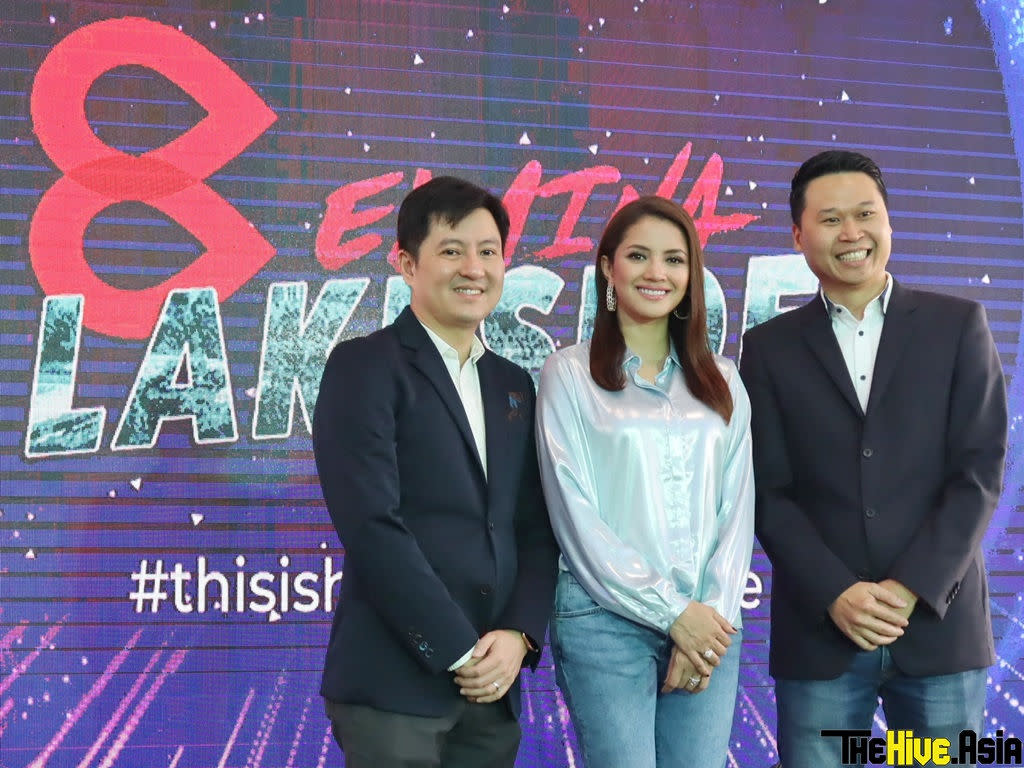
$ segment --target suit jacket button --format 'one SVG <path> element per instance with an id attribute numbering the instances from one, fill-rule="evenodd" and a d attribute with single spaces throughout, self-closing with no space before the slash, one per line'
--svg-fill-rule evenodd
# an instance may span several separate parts
<path id="1" fill-rule="evenodd" d="M 870 448 L 864 448 L 862 451 L 862 456 L 865 458 L 871 458 L 873 454 L 873 450 Z"/>
<path id="2" fill-rule="evenodd" d="M 480 588 L 480 594 L 486 596 L 490 594 L 493 588 L 489 585 L 485 585 Z"/>
<path id="3" fill-rule="evenodd" d="M 864 513 L 866 517 L 870 518 L 874 518 L 877 514 L 875 508 L 867 507 Z"/>

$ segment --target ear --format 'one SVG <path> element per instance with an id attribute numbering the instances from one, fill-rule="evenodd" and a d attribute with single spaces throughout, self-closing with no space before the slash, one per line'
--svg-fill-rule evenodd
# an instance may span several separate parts
<path id="1" fill-rule="evenodd" d="M 793 224 L 792 229 L 794 248 L 799 252 L 803 253 L 802 240 L 802 230 L 798 224 Z"/>
<path id="2" fill-rule="evenodd" d="M 398 269 L 407 285 L 412 285 L 412 280 L 415 274 L 416 263 L 412 256 L 408 251 L 401 249 L 398 253 Z"/>
<path id="3" fill-rule="evenodd" d="M 600 265 L 602 273 L 609 283 L 613 282 L 612 276 L 611 263 L 607 256 L 602 254 L 600 257 Z"/>

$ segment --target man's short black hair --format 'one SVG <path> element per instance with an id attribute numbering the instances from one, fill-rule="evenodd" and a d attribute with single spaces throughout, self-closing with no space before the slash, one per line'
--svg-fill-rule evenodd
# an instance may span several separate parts
<path id="1" fill-rule="evenodd" d="M 397 239 L 399 248 L 409 253 L 414 261 L 418 260 L 420 246 L 427 236 L 433 222 L 442 222 L 453 227 L 474 211 L 481 208 L 491 213 L 499 229 L 503 251 L 510 226 L 509 216 L 501 200 L 486 190 L 466 180 L 449 176 L 439 176 L 410 192 L 402 202 L 397 218 Z"/>
<path id="2" fill-rule="evenodd" d="M 828 150 L 815 155 L 802 164 L 792 179 L 790 197 L 790 207 L 793 224 L 798 226 L 806 204 L 806 189 L 810 182 L 824 175 L 846 172 L 859 172 L 868 175 L 875 183 L 884 202 L 888 205 L 887 190 L 878 165 L 870 158 L 860 153 L 844 150 Z"/>

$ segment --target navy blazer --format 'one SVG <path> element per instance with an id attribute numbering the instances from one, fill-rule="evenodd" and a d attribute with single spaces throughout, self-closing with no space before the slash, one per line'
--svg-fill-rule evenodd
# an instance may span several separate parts
<path id="1" fill-rule="evenodd" d="M 437 349 L 409 307 L 388 328 L 336 345 L 326 365 L 314 414 L 313 443 L 318 472 L 328 511 L 345 549 L 344 576 L 326 655 L 320 694 L 335 701 L 367 705 L 384 711 L 436 717 L 450 713 L 461 697 L 448 669 L 488 630 L 506 628 L 525 632 L 540 645 L 552 607 L 558 556 L 540 486 L 533 429 L 535 395 L 529 373 L 488 350 L 477 363 L 485 416 L 488 472 L 486 478 L 461 400 Z M 505 696 L 515 716 L 519 714 L 519 681 Z M 538 653 L 525 660 L 536 666 Z"/>
<path id="2" fill-rule="evenodd" d="M 988 589 L 981 544 L 1000 494 L 1007 441 L 1007 408 L 1004 376 L 982 306 L 963 299 L 905 289 L 894 283 L 886 313 L 866 413 L 861 407 L 821 297 L 750 330 L 744 337 L 741 372 L 751 400 L 756 494 L 756 532 L 773 566 L 770 672 L 773 676 L 794 679 L 833 679 L 845 671 L 858 649 L 832 622 L 826 610 L 854 582 L 896 579 L 920 596 L 904 635 L 889 647 L 898 668 L 911 675 L 940 675 L 989 666 L 994 660 Z"/>

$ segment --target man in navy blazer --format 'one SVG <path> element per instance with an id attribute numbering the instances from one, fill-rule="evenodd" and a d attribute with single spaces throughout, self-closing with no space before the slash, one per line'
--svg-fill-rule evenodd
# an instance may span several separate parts
<path id="1" fill-rule="evenodd" d="M 891 245 L 886 189 L 877 165 L 863 154 L 829 150 L 806 161 L 794 177 L 790 199 L 794 241 L 822 286 L 812 301 L 750 330 L 744 337 L 741 372 L 752 403 L 757 535 L 773 565 L 770 672 L 776 679 L 779 749 L 783 768 L 816 768 L 841 764 L 841 739 L 822 735 L 822 730 L 870 728 L 880 696 L 888 729 L 912 729 L 915 736 L 950 738 L 954 755 L 961 729 L 981 731 L 987 668 L 995 659 L 982 540 L 1000 495 L 1007 436 L 1007 404 L 1002 368 L 981 306 L 962 299 L 901 288 L 886 271 Z"/>
<path id="2" fill-rule="evenodd" d="M 500 298 L 504 274 L 503 250 L 510 219 L 499 199 L 460 178 L 439 177 L 410 192 L 397 215 L 400 270 L 412 293 L 411 304 L 392 325 L 370 335 L 339 344 L 328 357 L 315 410 L 313 444 L 320 481 L 331 518 L 345 548 L 344 578 L 328 646 L 321 690 L 332 727 L 350 768 L 513 766 L 519 744 L 520 668 L 525 663 L 536 666 L 553 598 L 558 556 L 540 486 L 533 431 L 534 389 L 528 372 L 485 349 L 474 333 Z"/>

